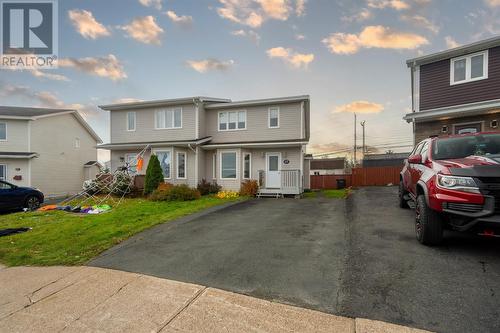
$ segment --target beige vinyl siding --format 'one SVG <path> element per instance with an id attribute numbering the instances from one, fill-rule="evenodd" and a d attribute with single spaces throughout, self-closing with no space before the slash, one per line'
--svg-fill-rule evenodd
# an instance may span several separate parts
<path id="1" fill-rule="evenodd" d="M 198 115 L 199 129 L 199 133 L 198 138 L 203 138 L 207 136 L 206 121 L 206 111 L 203 104 L 201 102 L 198 107 Z"/>
<path id="2" fill-rule="evenodd" d="M 245 141 L 249 142 L 258 141 L 292 140 L 301 138 L 301 103 L 296 103 L 247 107 L 240 107 L 232 109 L 226 109 L 220 110 L 212 109 L 206 111 L 206 127 L 207 135 L 213 137 L 212 143 L 236 142 Z M 226 131 L 218 131 L 218 113 L 226 111 L 246 111 L 246 129 L 242 130 Z M 280 110 L 279 128 L 268 128 L 268 113 L 269 107 L 274 107 L 278 106 Z"/>
<path id="3" fill-rule="evenodd" d="M 31 185 L 38 188 L 48 197 L 57 196 L 62 196 L 79 192 L 82 188 L 83 183 L 85 176 L 84 164 L 89 161 L 93 161 L 97 160 L 97 142 L 72 114 L 65 114 L 63 115 L 47 117 L 36 120 L 31 123 L 31 149 L 39 154 L 39 157 L 31 160 Z M 75 140 L 77 137 L 80 142 L 80 148 L 75 148 Z"/>
<path id="4" fill-rule="evenodd" d="M 20 120 L 4 119 L 0 119 L 0 123 L 6 123 L 7 132 L 7 136 L 6 141 L 0 140 L 0 151 L 7 152 L 28 152 L 29 150 L 29 120 Z"/>
<path id="5" fill-rule="evenodd" d="M 162 107 L 138 109 L 118 111 L 111 111 L 111 143 L 141 142 L 160 141 L 168 141 L 191 140 L 195 139 L 196 134 L 195 117 L 195 107 L 193 103 L 186 105 L 181 105 L 173 107 Z M 178 107 L 182 107 L 182 128 L 174 129 L 155 129 L 155 112 L 161 110 L 172 109 Z M 127 131 L 127 113 L 136 111 L 136 131 Z"/>
<path id="6" fill-rule="evenodd" d="M 29 160 L 25 159 L 0 159 L 0 164 L 5 165 L 7 170 L 6 171 L 6 181 L 18 186 L 30 186 L 29 177 Z M 14 176 L 21 176 L 22 178 L 20 181 L 14 180 Z"/>
<path id="7" fill-rule="evenodd" d="M 279 148 L 257 149 L 251 149 L 248 151 L 252 153 L 252 179 L 258 179 L 258 173 L 260 169 L 266 171 L 266 153 L 281 153 L 281 159 L 280 170 L 300 170 L 302 161 L 301 155 L 302 155 L 300 146 L 296 148 Z M 284 164 L 283 161 L 285 160 L 289 160 L 289 164 Z"/>

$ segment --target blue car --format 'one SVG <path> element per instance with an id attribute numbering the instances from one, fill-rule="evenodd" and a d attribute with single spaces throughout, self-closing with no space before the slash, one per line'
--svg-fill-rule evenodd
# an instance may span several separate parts
<path id="1" fill-rule="evenodd" d="M 0 181 L 0 211 L 7 211 L 18 210 L 26 208 L 29 210 L 37 210 L 44 201 L 44 197 L 43 193 L 36 189 L 28 187 L 20 187 L 4 181 Z"/>

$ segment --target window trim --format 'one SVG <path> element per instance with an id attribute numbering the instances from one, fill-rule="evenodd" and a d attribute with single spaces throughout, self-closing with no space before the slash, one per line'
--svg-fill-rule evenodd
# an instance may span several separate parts
<path id="1" fill-rule="evenodd" d="M 183 179 L 183 180 L 187 179 L 187 153 L 184 151 L 177 151 L 176 154 L 176 178 L 179 179 Z M 184 177 L 179 177 L 179 155 L 182 155 L 180 154 L 184 155 Z"/>
<path id="2" fill-rule="evenodd" d="M 280 107 L 269 107 L 268 110 L 268 127 L 269 129 L 273 129 L 280 128 Z M 276 123 L 279 125 L 275 126 L 271 126 L 271 110 L 277 110 L 278 115 L 277 118 L 278 122 Z"/>
<path id="3" fill-rule="evenodd" d="M 7 122 L 0 122 L 0 124 L 5 124 L 5 139 L 0 139 L 0 142 L 4 142 L 8 141 L 8 127 Z"/>
<path id="4" fill-rule="evenodd" d="M 450 85 L 455 85 L 487 79 L 488 79 L 488 66 L 489 54 L 488 50 L 478 52 L 474 53 L 463 56 L 450 59 Z M 483 55 L 483 76 L 475 78 L 471 78 L 471 58 L 479 55 Z M 464 60 L 464 58 L 466 62 L 465 67 L 465 79 L 457 82 L 454 81 L 454 63 L 457 61 Z"/>
<path id="5" fill-rule="evenodd" d="M 252 153 L 248 153 L 250 152 L 246 153 L 243 153 L 243 160 L 242 158 L 243 164 L 243 179 L 252 179 Z M 245 157 L 248 156 L 249 156 L 249 177 L 245 177 Z"/>
<path id="6" fill-rule="evenodd" d="M 126 129 L 128 132 L 132 132 L 136 131 L 136 116 L 137 116 L 135 111 L 130 111 L 132 112 L 127 112 L 126 117 Z M 130 120 L 129 122 L 129 117 L 132 113 L 134 116 L 134 120 L 133 125 L 134 125 L 133 129 L 131 129 L 129 128 Z"/>
<path id="7" fill-rule="evenodd" d="M 79 149 L 81 146 L 81 141 L 79 137 L 76 137 L 75 140 L 74 147 L 75 149 Z"/>
<path id="8" fill-rule="evenodd" d="M 158 148 L 152 150 L 152 154 L 157 154 L 157 152 L 169 152 L 170 154 L 170 170 L 169 177 L 165 177 L 164 175 L 164 180 L 170 180 L 173 178 L 172 175 L 172 165 L 174 164 L 173 157 L 173 149 L 171 148 Z"/>
<path id="9" fill-rule="evenodd" d="M 219 174 L 220 178 L 218 179 L 224 180 L 237 181 L 239 178 L 239 174 L 238 151 L 234 150 L 228 150 L 226 151 L 221 151 L 219 154 L 219 159 L 220 161 L 219 166 L 220 164 L 219 170 Z M 227 154 L 228 153 L 234 153 L 236 156 L 235 160 L 236 176 L 235 178 L 226 178 L 222 176 L 223 159 L 222 156 L 223 154 Z"/>
<path id="10" fill-rule="evenodd" d="M 2 165 L 4 169 L 4 175 L 0 175 L 0 180 L 5 181 L 7 181 L 8 177 L 8 168 L 7 164 L 3 163 L 0 163 L 1 167 Z M 1 177 L 3 176 L 4 178 L 2 179 Z"/>
<path id="11" fill-rule="evenodd" d="M 214 153 L 212 157 L 212 179 L 217 179 L 217 153 Z"/>
<path id="12" fill-rule="evenodd" d="M 178 129 L 182 129 L 183 127 L 183 108 L 181 107 L 174 107 L 176 108 L 171 108 L 159 109 L 155 110 L 154 121 L 154 126 L 155 130 L 163 130 Z M 159 112 L 165 112 L 165 121 L 166 119 L 166 112 L 173 112 L 172 121 L 172 127 L 157 127 L 158 123 L 158 116 Z M 175 121 L 174 117 L 175 113 L 175 110 L 180 110 L 181 117 L 180 122 L 180 127 L 175 127 Z"/>
<path id="13" fill-rule="evenodd" d="M 483 121 L 479 120 L 481 121 L 475 121 L 460 123 L 453 123 L 452 126 L 452 135 L 455 135 L 456 127 L 459 126 L 463 126 L 479 124 L 481 125 L 481 129 L 480 132 L 483 132 L 485 129 L 485 123 L 484 119 Z"/>
<path id="14" fill-rule="evenodd" d="M 219 132 L 235 131 L 239 131 L 246 130 L 247 128 L 247 110 L 233 110 L 231 111 L 220 111 L 218 112 L 217 123 L 217 128 Z M 234 129 L 229 129 L 229 113 L 234 113 L 235 111 L 238 115 L 239 118 L 239 112 L 244 112 L 245 116 L 245 127 L 243 128 L 238 128 L 238 120 L 236 123 L 236 128 Z M 220 115 L 223 113 L 227 113 L 226 129 L 220 129 Z"/>

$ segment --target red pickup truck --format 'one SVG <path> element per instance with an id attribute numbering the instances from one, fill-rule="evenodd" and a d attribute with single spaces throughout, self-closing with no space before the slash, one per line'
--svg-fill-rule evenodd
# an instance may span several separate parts
<path id="1" fill-rule="evenodd" d="M 436 245 L 442 242 L 444 228 L 466 232 L 472 232 L 483 236 L 500 237 L 500 133 L 477 133 L 442 137 L 432 137 L 424 140 L 418 144 L 405 162 L 400 176 L 399 193 L 399 204 L 401 208 L 411 207 L 415 209 L 415 230 L 418 241 L 427 245 Z"/>

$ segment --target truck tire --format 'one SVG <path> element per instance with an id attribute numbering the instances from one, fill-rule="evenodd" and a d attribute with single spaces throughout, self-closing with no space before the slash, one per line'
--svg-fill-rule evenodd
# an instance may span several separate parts
<path id="1" fill-rule="evenodd" d="M 440 215 L 436 212 L 428 207 L 426 200 L 424 195 L 418 195 L 416 202 L 415 213 L 415 225 L 416 237 L 419 242 L 425 245 L 438 245 L 442 242 L 443 236 L 443 228 L 442 219 Z"/>
<path id="2" fill-rule="evenodd" d="M 404 188 L 403 182 L 401 181 L 400 180 L 399 187 L 398 195 L 399 207 L 402 208 L 409 208 L 408 204 L 406 199 L 404 198 L 407 193 L 407 192 Z"/>

